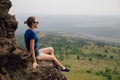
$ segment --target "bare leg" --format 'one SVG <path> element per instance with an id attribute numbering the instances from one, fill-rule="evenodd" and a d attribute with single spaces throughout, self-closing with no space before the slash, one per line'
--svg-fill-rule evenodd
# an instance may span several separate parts
<path id="1" fill-rule="evenodd" d="M 53 47 L 46 47 L 48 48 L 43 48 L 39 49 L 39 52 L 51 55 L 54 55 L 54 51 Z"/>
<path id="2" fill-rule="evenodd" d="M 40 56 L 38 57 L 37 58 L 37 59 L 42 60 L 51 60 L 55 63 L 54 64 L 62 68 L 64 68 L 64 67 L 58 60 L 54 55 L 54 51 L 52 47 L 47 47 L 49 48 L 45 48 L 39 49 Z"/>

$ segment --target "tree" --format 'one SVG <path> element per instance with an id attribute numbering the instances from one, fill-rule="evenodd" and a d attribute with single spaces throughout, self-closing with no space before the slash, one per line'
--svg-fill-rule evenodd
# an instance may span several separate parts
<path id="1" fill-rule="evenodd" d="M 80 58 L 78 54 L 77 56 L 77 60 L 80 60 Z"/>

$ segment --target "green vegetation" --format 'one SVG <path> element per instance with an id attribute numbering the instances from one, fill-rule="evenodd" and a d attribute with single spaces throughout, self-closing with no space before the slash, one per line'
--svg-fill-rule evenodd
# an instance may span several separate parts
<path id="1" fill-rule="evenodd" d="M 46 34 L 48 35 L 44 35 L 44 37 L 41 37 L 39 41 L 39 48 L 47 47 L 51 46 L 54 47 L 56 56 L 61 62 L 63 64 L 71 69 L 71 72 L 67 73 L 63 73 L 67 76 L 68 80 L 119 80 L 120 78 L 120 47 L 114 46 L 115 45 L 110 45 L 106 43 L 101 42 L 93 41 L 82 39 L 78 39 L 70 37 L 64 37 L 59 35 L 54 35 Z M 20 36 L 16 36 L 17 41 L 17 45 L 24 50 L 25 50 L 24 39 L 23 41 L 23 36 L 19 35 Z"/>

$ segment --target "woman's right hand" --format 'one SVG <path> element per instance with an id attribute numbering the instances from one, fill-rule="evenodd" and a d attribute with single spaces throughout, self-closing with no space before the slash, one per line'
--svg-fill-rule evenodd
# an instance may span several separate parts
<path id="1" fill-rule="evenodd" d="M 39 67 L 39 66 L 35 61 L 32 66 L 34 70 L 35 69 Z"/>

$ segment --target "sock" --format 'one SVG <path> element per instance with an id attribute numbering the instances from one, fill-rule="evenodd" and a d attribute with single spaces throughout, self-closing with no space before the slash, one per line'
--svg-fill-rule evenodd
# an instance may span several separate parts
<path id="1" fill-rule="evenodd" d="M 65 70 L 65 67 L 63 67 L 62 70 Z"/>

